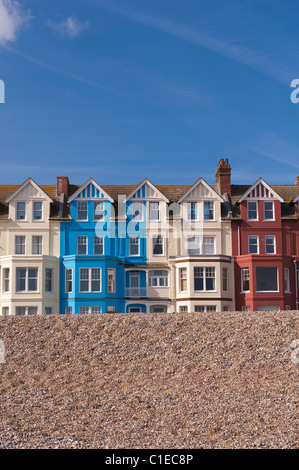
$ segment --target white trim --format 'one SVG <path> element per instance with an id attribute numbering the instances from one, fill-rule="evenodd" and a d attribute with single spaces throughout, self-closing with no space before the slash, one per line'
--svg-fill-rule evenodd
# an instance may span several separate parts
<path id="1" fill-rule="evenodd" d="M 102 200 L 109 200 L 110 202 L 114 202 L 114 201 L 101 187 L 91 176 L 70 198 L 67 199 L 69 203 L 76 199 L 79 194 L 91 183 L 100 191 L 104 194 L 105 197 L 103 198 L 91 197 L 93 196 L 83 198 L 79 200 L 95 200 L 93 199 Z"/>
<path id="2" fill-rule="evenodd" d="M 224 202 L 224 199 L 207 183 L 205 181 L 201 176 L 191 187 L 178 201 L 178 203 L 181 203 L 195 188 L 197 186 L 200 184 L 204 184 L 202 185 L 205 186 L 208 191 L 212 192 L 215 198 L 221 202 Z M 212 199 L 210 198 L 200 198 L 200 200 L 203 199 Z"/>
<path id="3" fill-rule="evenodd" d="M 151 182 L 146 178 L 144 178 L 130 194 L 126 197 L 126 201 L 128 201 L 132 199 L 134 194 L 136 194 L 137 193 L 139 189 L 141 189 L 144 184 L 148 184 L 151 188 L 152 190 L 157 192 L 161 199 L 168 203 L 170 202 Z M 155 201 L 156 199 L 144 197 L 140 197 L 142 198 L 135 198 L 133 199 L 137 201 L 140 200 L 150 200 Z"/>
<path id="4" fill-rule="evenodd" d="M 36 190 L 42 194 L 44 199 L 45 199 L 49 202 L 53 202 L 53 200 L 36 184 L 32 178 L 27 178 L 21 186 L 4 202 L 8 203 L 13 199 L 30 183 Z M 26 198 L 28 200 L 32 200 L 36 199 L 33 197 L 29 197 L 31 198 Z M 22 198 L 22 202 L 24 200 L 25 202 L 25 198 L 23 198 Z"/>
<path id="5" fill-rule="evenodd" d="M 276 237 L 275 235 L 267 234 L 264 239 L 265 243 L 265 254 L 268 255 L 272 255 L 276 254 Z M 267 247 L 266 240 L 267 237 L 272 237 L 274 241 L 273 245 L 274 249 L 274 252 L 272 253 L 267 253 L 266 248 Z"/>
<path id="6" fill-rule="evenodd" d="M 80 267 L 79 270 L 79 293 L 98 293 L 102 292 L 102 268 L 100 267 Z M 100 290 L 92 290 L 92 281 L 95 281 L 93 280 L 100 281 Z M 92 270 L 96 269 L 100 271 L 100 279 L 92 279 Z M 88 279 L 81 279 L 81 272 L 83 269 L 88 270 Z M 84 282 L 88 281 L 88 290 L 84 290 L 82 291 L 80 287 L 81 283 L 81 281 Z"/>
<path id="7" fill-rule="evenodd" d="M 248 235 L 248 254 L 251 255 L 260 254 L 259 251 L 260 253 L 259 240 L 259 235 L 258 235 L 250 234 L 252 235 Z M 249 240 L 251 238 L 255 238 L 257 242 L 256 244 L 257 248 L 257 252 L 255 253 L 251 253 L 249 247 L 250 249 L 250 245 Z"/>
<path id="8" fill-rule="evenodd" d="M 243 196 L 236 202 L 240 203 L 245 199 L 246 199 L 249 194 L 261 183 L 274 197 L 276 199 L 280 201 L 280 202 L 284 202 L 284 201 L 261 177 L 243 194 Z M 265 197 L 254 197 L 251 199 L 256 200 L 268 200 L 271 198 Z"/>

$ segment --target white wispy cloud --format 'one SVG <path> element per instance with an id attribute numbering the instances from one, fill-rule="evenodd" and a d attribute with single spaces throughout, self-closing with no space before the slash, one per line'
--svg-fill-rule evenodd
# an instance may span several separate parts
<path id="1" fill-rule="evenodd" d="M 124 17 L 132 21 L 158 30 L 165 33 L 197 45 L 229 58 L 239 63 L 246 65 L 267 75 L 282 83 L 289 83 L 289 79 L 293 76 L 293 72 L 287 64 L 275 62 L 260 52 L 249 48 L 240 42 L 238 43 L 224 39 L 200 30 L 190 25 L 181 23 L 167 17 L 159 16 L 146 12 L 140 10 L 126 9 L 118 3 L 112 3 L 105 0 L 97 0 L 94 4 L 99 7 Z"/>
<path id="2" fill-rule="evenodd" d="M 20 4 L 20 3 L 14 0 L 0 0 L 0 45 L 9 42 L 15 41 L 19 32 L 28 22 L 32 17 L 29 11 L 24 9 Z"/>
<path id="3" fill-rule="evenodd" d="M 258 154 L 280 163 L 291 166 L 295 168 L 299 168 L 299 146 L 293 143 L 287 141 L 274 133 L 263 133 L 257 140 L 256 144 L 252 145 L 251 149 L 258 153 Z"/>
<path id="4" fill-rule="evenodd" d="M 79 36 L 81 33 L 89 27 L 89 22 L 87 21 L 81 21 L 76 18 L 72 16 L 69 16 L 69 17 L 62 21 L 57 23 L 49 21 L 47 24 L 48 26 L 60 34 L 60 35 L 72 38 Z"/>

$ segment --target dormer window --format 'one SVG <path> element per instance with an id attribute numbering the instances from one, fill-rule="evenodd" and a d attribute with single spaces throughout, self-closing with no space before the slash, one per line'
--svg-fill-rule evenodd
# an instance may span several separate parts
<path id="1" fill-rule="evenodd" d="M 143 219 L 143 206 L 142 202 L 133 202 L 132 205 L 132 217 L 134 220 L 135 221 L 142 221 Z"/>
<path id="2" fill-rule="evenodd" d="M 160 219 L 159 202 L 150 202 L 149 205 L 149 216 L 150 220 L 155 221 L 159 221 Z"/>
<path id="3" fill-rule="evenodd" d="M 19 220 L 25 220 L 26 216 L 26 207 L 25 202 L 17 202 L 16 215 L 16 219 Z"/>
<path id="4" fill-rule="evenodd" d="M 42 220 L 42 202 L 34 202 L 33 205 L 33 219 L 36 220 Z"/>
<path id="5" fill-rule="evenodd" d="M 248 220 L 257 220 L 257 202 L 255 201 L 248 201 L 247 204 L 247 214 Z"/>
<path id="6" fill-rule="evenodd" d="M 215 217 L 214 212 L 214 202 L 212 201 L 204 201 L 204 220 L 214 220 Z"/>
<path id="7" fill-rule="evenodd" d="M 274 205 L 273 201 L 265 201 L 264 204 L 264 220 L 274 220 Z"/>
<path id="8" fill-rule="evenodd" d="M 188 220 L 197 220 L 197 202 L 193 202 L 193 201 L 188 203 Z"/>
<path id="9" fill-rule="evenodd" d="M 77 220 L 80 221 L 87 221 L 88 219 L 88 202 L 86 201 L 78 201 L 77 204 Z"/>

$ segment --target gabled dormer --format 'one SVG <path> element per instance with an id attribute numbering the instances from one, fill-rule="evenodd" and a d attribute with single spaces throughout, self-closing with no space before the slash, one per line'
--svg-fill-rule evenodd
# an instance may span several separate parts
<path id="1" fill-rule="evenodd" d="M 132 218 L 136 221 L 145 221 L 146 213 L 146 209 L 147 207 L 148 221 L 157 222 L 166 219 L 167 205 L 169 201 L 163 193 L 146 178 L 145 177 L 126 198 L 127 204 L 127 211 L 128 219 Z"/>
<path id="2" fill-rule="evenodd" d="M 238 201 L 240 205 L 240 214 L 242 219 L 251 222 L 272 222 L 280 220 L 281 216 L 281 203 L 284 202 L 280 195 L 276 192 L 260 177 L 242 196 Z"/>
<path id="3" fill-rule="evenodd" d="M 178 201 L 182 208 L 181 213 L 183 218 L 188 220 L 211 221 L 218 220 L 221 216 L 221 204 L 224 200 L 204 179 L 200 177 L 182 197 Z"/>
<path id="4" fill-rule="evenodd" d="M 42 222 L 48 221 L 50 214 L 50 206 L 53 201 L 30 177 L 5 201 L 9 206 L 9 218 L 14 221 L 19 222 Z"/>
<path id="5" fill-rule="evenodd" d="M 78 222 L 104 222 L 110 219 L 112 214 L 111 207 L 114 201 L 93 178 L 89 178 L 68 200 L 71 210 L 71 218 Z"/>

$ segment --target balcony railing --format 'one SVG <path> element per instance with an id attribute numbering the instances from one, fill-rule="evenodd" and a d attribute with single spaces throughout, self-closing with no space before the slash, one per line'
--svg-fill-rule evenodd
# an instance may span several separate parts
<path id="1" fill-rule="evenodd" d="M 147 288 L 145 287 L 129 287 L 125 289 L 125 293 L 126 297 L 132 298 L 136 298 L 147 297 Z"/>

